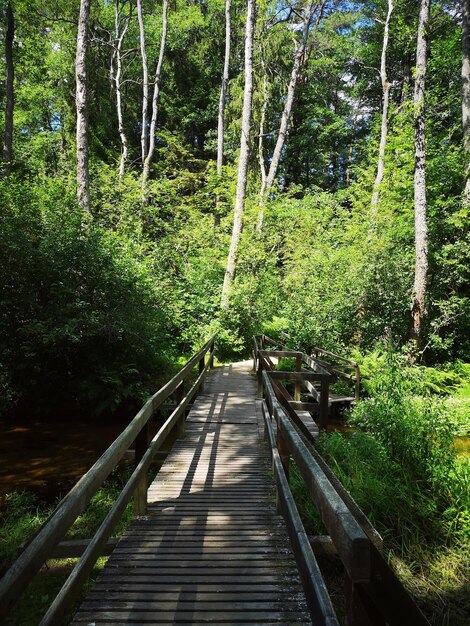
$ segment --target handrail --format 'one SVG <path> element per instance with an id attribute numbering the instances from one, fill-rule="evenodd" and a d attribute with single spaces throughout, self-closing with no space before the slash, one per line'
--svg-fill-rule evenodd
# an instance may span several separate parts
<path id="1" fill-rule="evenodd" d="M 328 424 L 329 402 L 329 386 L 332 374 L 313 358 L 300 351 L 289 349 L 264 335 L 253 336 L 253 367 L 257 374 L 258 388 L 258 397 L 262 397 L 263 383 L 263 371 L 269 371 L 273 380 L 279 380 L 279 384 L 276 384 L 278 398 L 282 404 L 289 403 L 291 407 L 306 408 L 310 412 L 315 411 L 318 415 L 318 423 L 319 429 L 326 429 Z M 271 356 L 279 359 L 285 357 L 295 359 L 296 372 L 286 371 L 276 371 Z M 310 405 L 300 402 L 302 383 L 314 395 L 317 405 Z M 280 380 L 295 380 L 294 398 L 290 397 L 287 390 L 283 389 Z M 315 388 L 311 381 L 319 381 L 320 389 Z M 274 349 L 264 349 L 265 343 L 269 343 Z M 302 364 L 306 365 L 311 370 L 303 369 Z"/>
<path id="2" fill-rule="evenodd" d="M 323 578 L 303 525 L 290 489 L 276 442 L 274 433 L 266 402 L 262 402 L 262 411 L 268 436 L 269 446 L 276 483 L 279 504 L 286 522 L 291 542 L 298 565 L 300 577 L 303 585 L 308 606 L 312 619 L 312 623 L 325 626 L 340 626 Z"/>
<path id="3" fill-rule="evenodd" d="M 321 517 L 345 569 L 346 577 L 348 623 L 352 626 L 374 626 L 378 623 L 394 626 L 427 626 L 428 622 L 386 561 L 382 554 L 382 539 L 365 515 L 312 444 L 312 437 L 301 428 L 297 417 L 291 406 L 285 406 L 279 402 L 279 389 L 273 385 L 273 379 L 279 374 L 266 368 L 262 374 L 264 398 L 261 407 L 271 448 L 277 452 L 272 454 L 278 497 L 288 528 L 312 615 L 318 624 L 326 622 L 322 592 L 313 556 L 305 547 L 303 526 L 298 524 L 296 506 L 292 502 L 287 480 L 290 458 L 294 459 L 304 481 L 307 490 Z M 276 425 L 277 440 L 274 444 L 273 421 Z"/>
<path id="4" fill-rule="evenodd" d="M 313 457 L 290 421 L 283 408 L 277 400 L 268 372 L 264 372 L 263 377 L 265 392 L 270 398 L 270 404 L 272 415 L 276 422 L 278 431 L 278 438 L 282 438 L 281 448 L 286 448 L 287 455 L 293 457 L 299 470 L 303 477 L 310 495 L 321 515 L 323 522 L 337 549 L 345 568 L 352 580 L 357 581 L 367 581 L 370 577 L 370 541 Z"/>
<path id="5" fill-rule="evenodd" d="M 62 500 L 48 519 L 0 581 L 0 616 L 5 615 L 27 585 L 47 559 L 98 490 L 103 482 L 116 466 L 131 445 L 139 436 L 161 404 L 172 394 L 179 391 L 195 366 L 199 364 L 199 376 L 186 395 L 180 394 L 178 405 L 160 429 L 140 459 L 135 458 L 137 466 L 111 510 L 102 524 L 50 609 L 43 618 L 41 625 L 59 623 L 68 606 L 68 599 L 71 598 L 70 590 L 74 591 L 89 573 L 125 507 L 142 480 L 146 481 L 146 472 L 154 455 L 178 420 L 184 419 L 184 412 L 191 399 L 196 393 L 213 362 L 215 337 L 212 337 L 185 365 L 173 378 L 149 398 L 130 423 L 89 470 L 77 483 Z M 206 354 L 209 355 L 208 363 L 204 364 Z"/>
<path id="6" fill-rule="evenodd" d="M 302 351 L 302 358 L 303 362 L 311 367 L 321 367 L 334 376 L 354 382 L 354 395 L 356 402 L 360 398 L 360 370 L 357 362 L 318 347 L 314 347 L 310 356 Z M 281 331 L 282 340 L 278 341 L 260 334 L 260 344 L 257 349 L 258 342 L 256 336 L 253 338 L 255 346 L 254 350 L 265 349 L 266 343 L 272 346 L 276 346 L 276 350 L 292 350 L 286 346 L 291 339 L 290 335 Z M 317 357 L 321 355 L 333 360 L 339 361 L 342 363 L 331 363 L 326 360 L 321 360 Z M 353 369 L 355 372 L 350 374 L 338 368 Z M 254 369 L 256 369 L 256 357 L 254 357 Z"/>
<path id="7" fill-rule="evenodd" d="M 314 347 L 312 351 L 312 356 L 316 355 L 317 356 L 321 355 L 339 361 L 345 365 L 338 364 L 334 364 L 323 362 L 328 367 L 329 371 L 339 377 L 354 381 L 355 387 L 355 399 L 358 400 L 360 395 L 360 371 L 358 363 L 344 357 L 317 347 Z M 349 368 L 354 370 L 354 374 L 349 374 L 339 369 L 340 367 Z"/>

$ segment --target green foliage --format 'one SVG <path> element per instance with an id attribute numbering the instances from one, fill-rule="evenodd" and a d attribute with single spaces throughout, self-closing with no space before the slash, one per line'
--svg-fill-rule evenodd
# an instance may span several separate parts
<path id="1" fill-rule="evenodd" d="M 446 405 L 438 398 L 417 396 L 413 383 L 414 371 L 403 363 L 403 356 L 396 354 L 391 346 L 385 354 L 385 362 L 382 370 L 375 373 L 373 396 L 364 400 L 355 407 L 351 417 L 353 422 L 369 432 L 382 443 L 390 456 L 410 477 L 434 491 L 437 501 L 441 495 L 454 462 L 453 431 Z"/>
<path id="2" fill-rule="evenodd" d="M 446 404 L 434 395 L 418 396 L 414 385 L 417 371 L 419 381 L 422 374 L 419 368 L 411 367 L 404 362 L 404 356 L 389 348 L 379 360 L 376 353 L 369 362 L 375 365 L 374 374 L 375 382 L 368 387 L 372 396 L 359 402 L 352 412 L 351 423 L 360 429 L 346 436 L 339 433 L 323 434 L 318 443 L 319 451 L 384 538 L 386 550 L 391 550 L 390 559 L 401 577 L 420 601 L 426 613 L 436 619 L 444 607 L 451 623 L 464 624 L 469 600 L 463 590 L 468 581 L 466 567 L 470 545 L 470 463 L 467 457 L 456 457 L 453 438 L 453 427 Z"/>
<path id="3" fill-rule="evenodd" d="M 16 199 L 2 185 L 4 211 L 1 217 L 0 242 L 2 295 L 0 309 L 3 385 L 7 402 L 17 401 L 20 406 L 28 406 L 28 412 L 44 413 L 66 411 L 69 415 L 78 409 L 82 414 L 95 415 L 114 410 L 123 403 L 141 399 L 153 377 L 166 365 L 169 343 L 165 328 L 164 312 L 156 306 L 158 291 L 145 261 L 139 259 L 136 245 L 112 232 L 83 227 L 66 188 L 51 184 L 48 191 L 41 185 L 23 186 L 22 196 Z"/>
<path id="4" fill-rule="evenodd" d="M 10 493 L 5 496 L 4 506 L 0 512 L 0 569 L 3 569 L 17 557 L 23 547 L 47 520 L 53 511 L 54 507 L 42 501 L 32 492 L 23 491 Z M 67 534 L 67 539 L 84 539 L 92 537 L 115 502 L 127 479 L 128 473 L 116 470 L 105 482 L 101 489 L 95 494 L 86 509 L 76 520 Z M 129 504 L 113 532 L 114 537 L 121 536 L 132 518 L 132 504 Z"/>

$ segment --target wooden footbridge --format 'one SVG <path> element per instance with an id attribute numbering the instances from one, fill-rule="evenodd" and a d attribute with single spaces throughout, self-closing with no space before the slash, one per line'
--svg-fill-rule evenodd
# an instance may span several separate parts
<path id="1" fill-rule="evenodd" d="M 309 624 L 333 626 L 339 623 L 314 553 L 336 554 L 343 563 L 346 583 L 345 622 L 351 625 L 397 624 L 418 626 L 427 623 L 381 557 L 381 539 L 311 444 L 319 427 L 324 427 L 329 403 L 328 382 L 333 374 L 314 359 L 271 342 L 271 354 L 266 354 L 266 338 L 257 338 L 254 353 L 257 378 L 252 375 L 250 363 L 231 364 L 211 370 L 215 339 L 211 339 L 170 382 L 149 399 L 130 424 L 66 497 L 0 582 L 0 615 L 4 615 L 46 560 L 64 551 L 66 532 L 108 475 L 134 442 L 135 470 L 96 535 L 78 550 L 83 554 L 40 624 L 90 625 L 145 624 L 252 624 Z M 307 537 L 288 484 L 289 465 L 293 460 L 305 483 L 306 491 L 320 512 L 328 536 Z M 116 544 L 102 572 L 84 597 L 82 589 L 99 555 L 109 553 L 111 533 L 130 498 L 134 497 L 134 518 L 123 538 Z M 147 485 L 147 470 L 171 431 L 176 429 L 178 437 L 152 484 Z M 149 438 L 149 422 L 156 411 L 166 408 L 173 397 L 170 413 L 154 437 Z M 298 365 L 294 371 L 275 371 L 274 360 L 293 358 Z M 312 402 L 301 402 L 301 386 L 312 395 Z M 320 416 L 317 426 L 311 414 Z"/>

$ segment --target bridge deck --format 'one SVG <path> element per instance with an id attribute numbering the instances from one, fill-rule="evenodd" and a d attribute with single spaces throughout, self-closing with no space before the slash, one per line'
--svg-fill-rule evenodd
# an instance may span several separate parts
<path id="1" fill-rule="evenodd" d="M 120 624 L 260 624 L 282 623 L 291 625 L 311 623 L 297 571 L 282 518 L 276 513 L 273 486 L 263 436 L 262 418 L 256 406 L 256 381 L 249 373 L 249 363 L 221 366 L 210 373 L 203 395 L 199 395 L 188 417 L 186 437 L 177 441 L 149 490 L 149 516 L 134 520 L 75 616 L 73 624 L 115 625 Z"/>

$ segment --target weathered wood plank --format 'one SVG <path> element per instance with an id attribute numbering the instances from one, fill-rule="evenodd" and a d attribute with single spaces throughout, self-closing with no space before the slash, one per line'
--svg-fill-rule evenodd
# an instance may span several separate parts
<path id="1" fill-rule="evenodd" d="M 206 382 L 204 395 L 195 400 L 187 420 L 185 438 L 177 441 L 148 492 L 148 515 L 133 522 L 112 555 L 89 595 L 77 612 L 74 623 L 153 624 L 201 623 L 228 624 L 309 624 L 310 620 L 297 569 L 284 525 L 275 508 L 274 486 L 268 472 L 269 459 L 262 441 L 262 419 L 255 401 L 256 386 L 246 369 L 231 365 L 212 372 Z"/>

